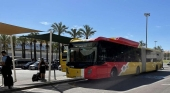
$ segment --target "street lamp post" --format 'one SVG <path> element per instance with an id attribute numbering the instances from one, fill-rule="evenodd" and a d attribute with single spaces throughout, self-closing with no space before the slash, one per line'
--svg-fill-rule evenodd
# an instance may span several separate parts
<path id="1" fill-rule="evenodd" d="M 150 16 L 150 13 L 144 13 L 144 16 L 146 16 L 146 49 L 147 47 L 147 28 L 148 20 L 148 16 Z"/>
<path id="2" fill-rule="evenodd" d="M 156 42 L 158 41 L 154 41 L 155 43 L 155 49 L 156 47 Z"/>

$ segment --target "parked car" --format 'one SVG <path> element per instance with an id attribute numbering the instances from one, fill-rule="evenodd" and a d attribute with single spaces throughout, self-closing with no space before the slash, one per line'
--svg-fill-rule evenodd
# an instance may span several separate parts
<path id="1" fill-rule="evenodd" d="M 22 69 L 28 69 L 30 65 L 31 65 L 35 62 L 30 62 L 26 63 L 26 64 L 22 66 Z"/>
<path id="2" fill-rule="evenodd" d="M 38 61 L 29 66 L 29 70 L 37 70 L 38 68 L 39 62 Z"/>
<path id="3" fill-rule="evenodd" d="M 39 61 L 36 62 L 29 66 L 29 70 L 38 70 Z M 46 66 L 46 69 L 48 69 L 48 66 Z"/>
<path id="4" fill-rule="evenodd" d="M 15 67 L 18 68 L 23 68 L 21 67 L 27 63 L 33 61 L 29 58 L 17 58 L 19 59 L 14 59 L 15 63 Z M 13 69 L 13 66 L 12 67 Z"/>
<path id="5" fill-rule="evenodd" d="M 170 62 L 166 65 L 169 65 L 170 67 Z"/>
<path id="6" fill-rule="evenodd" d="M 0 74 L 2 74 L 1 70 L 2 68 L 2 66 L 0 66 Z"/>
<path id="7" fill-rule="evenodd" d="M 61 65 L 59 65 L 58 68 L 59 71 L 61 71 Z"/>
<path id="8" fill-rule="evenodd" d="M 54 62 L 52 62 L 51 65 L 51 70 L 55 69 L 58 70 L 58 68 L 59 64 Z M 49 63 L 48 66 L 49 67 Z M 48 69 L 49 69 L 50 68 L 48 68 Z"/>

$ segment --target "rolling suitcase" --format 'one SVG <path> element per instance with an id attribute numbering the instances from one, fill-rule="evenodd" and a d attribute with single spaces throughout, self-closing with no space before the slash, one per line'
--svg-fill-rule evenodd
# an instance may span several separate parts
<path id="1" fill-rule="evenodd" d="M 33 74 L 32 79 L 33 82 L 36 81 L 40 80 L 40 73 L 38 72 L 37 74 Z"/>

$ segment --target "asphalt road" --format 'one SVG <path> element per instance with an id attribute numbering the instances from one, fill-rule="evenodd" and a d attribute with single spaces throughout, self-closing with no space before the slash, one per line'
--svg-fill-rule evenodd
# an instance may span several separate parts
<path id="1" fill-rule="evenodd" d="M 165 65 L 165 69 L 157 72 L 154 72 L 141 74 L 138 76 L 125 76 L 119 77 L 119 78 L 114 80 L 112 79 L 105 79 L 90 81 L 87 80 L 79 82 L 68 83 L 51 86 L 42 87 L 40 88 L 36 88 L 14 92 L 15 93 L 54 93 L 169 93 L 170 89 L 170 67 L 166 66 Z"/>

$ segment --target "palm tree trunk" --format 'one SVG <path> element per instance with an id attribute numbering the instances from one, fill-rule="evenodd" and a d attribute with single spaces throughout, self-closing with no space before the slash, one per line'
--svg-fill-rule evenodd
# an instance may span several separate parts
<path id="1" fill-rule="evenodd" d="M 23 49 L 24 55 L 24 59 L 26 57 L 25 54 L 25 50 L 26 52 L 25 47 L 25 42 L 23 47 L 24 51 Z"/>
<path id="2" fill-rule="evenodd" d="M 5 42 L 3 45 L 3 50 L 5 51 L 6 50 L 5 46 Z"/>
<path id="3" fill-rule="evenodd" d="M 5 50 L 8 55 L 8 45 L 7 43 L 6 49 L 7 50 Z"/>
<path id="4" fill-rule="evenodd" d="M 24 44 L 22 42 L 22 58 L 24 58 L 24 48 L 23 50 Z"/>
<path id="5" fill-rule="evenodd" d="M 13 51 L 15 57 L 15 44 L 13 44 Z"/>
<path id="6" fill-rule="evenodd" d="M 34 58 L 36 61 L 36 41 L 34 39 Z"/>
<path id="7" fill-rule="evenodd" d="M 42 58 L 42 44 L 40 44 L 40 58 Z"/>
<path id="8" fill-rule="evenodd" d="M 58 59 L 57 56 L 57 49 L 56 52 L 56 59 Z"/>
<path id="9" fill-rule="evenodd" d="M 30 44 L 30 49 L 31 59 L 33 59 L 32 56 L 32 41 Z"/>
<path id="10" fill-rule="evenodd" d="M 59 64 L 60 62 L 60 53 L 61 55 L 60 50 L 60 42 L 59 44 L 59 56 L 58 54 L 59 60 Z"/>

